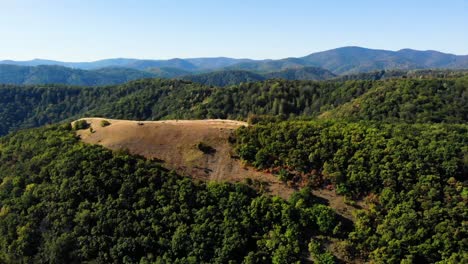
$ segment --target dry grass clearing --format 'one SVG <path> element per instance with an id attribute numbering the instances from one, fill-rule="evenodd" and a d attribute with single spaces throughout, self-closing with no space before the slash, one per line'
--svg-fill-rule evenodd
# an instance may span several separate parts
<path id="1" fill-rule="evenodd" d="M 271 174 L 257 171 L 244 165 L 238 160 L 232 157 L 232 148 L 228 140 L 233 131 L 241 126 L 248 126 L 245 122 L 229 120 L 178 120 L 156 121 L 141 121 L 118 120 L 98 118 L 84 118 L 91 125 L 92 133 L 90 129 L 76 131 L 83 142 L 100 145 L 113 150 L 125 149 L 131 153 L 141 155 L 147 158 L 160 160 L 167 168 L 172 169 L 183 175 L 189 175 L 193 178 L 206 181 L 229 182 L 244 182 L 246 178 L 250 178 L 257 187 L 262 188 L 274 195 L 278 195 L 284 198 L 288 198 L 294 190 L 286 185 Z M 103 120 L 107 120 L 111 124 L 106 126 L 101 125 Z"/>

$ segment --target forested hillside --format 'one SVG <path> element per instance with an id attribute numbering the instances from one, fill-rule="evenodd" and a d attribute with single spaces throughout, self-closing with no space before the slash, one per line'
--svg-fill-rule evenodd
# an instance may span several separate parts
<path id="1" fill-rule="evenodd" d="M 396 121 L 417 122 L 468 122 L 468 78 L 460 78 L 455 80 L 439 79 L 441 80 L 408 80 L 404 81 L 392 80 L 386 82 L 380 83 L 367 93 L 354 99 L 348 103 L 339 106 L 328 113 L 324 113 L 323 117 L 330 117 L 358 120 Z"/>
<path id="2" fill-rule="evenodd" d="M 327 80 L 332 78 L 336 76 L 336 75 L 329 71 L 322 68 L 314 67 L 303 67 L 301 68 L 291 68 L 276 72 L 270 72 L 263 75 L 268 79 L 275 79 L 296 80 Z"/>
<path id="3" fill-rule="evenodd" d="M 298 68 L 290 68 L 280 71 L 276 71 L 264 73 L 254 72 L 242 70 L 230 70 L 213 72 L 201 74 L 188 75 L 181 79 L 187 80 L 205 85 L 225 87 L 225 86 L 238 85 L 242 83 L 265 81 L 271 79 L 296 80 L 325 80 L 333 78 L 337 76 L 327 70 L 315 67 L 302 67 Z"/>
<path id="4" fill-rule="evenodd" d="M 0 135 L 10 134 L 0 138 L 0 262 L 15 263 L 293 263 L 310 260 L 320 263 L 350 262 L 401 263 L 462 263 L 468 259 L 467 207 L 468 147 L 468 78 L 465 73 L 431 76 L 432 72 L 424 77 L 410 76 L 377 80 L 307 81 L 267 80 L 223 87 L 201 85 L 187 80 L 143 79 L 116 86 L 94 87 L 74 87 L 59 85 L 26 86 L 0 85 Z M 99 116 L 110 118 L 141 120 L 225 118 L 247 120 L 253 125 L 239 129 L 229 140 L 233 144 L 229 158 L 240 158 L 246 165 L 276 176 L 289 188 L 298 188 L 289 201 L 259 193 L 245 185 L 196 182 L 163 169 L 164 164 L 131 155 L 124 151 L 112 152 L 103 148 L 82 143 L 66 121 L 83 116 Z M 345 221 L 321 200 L 311 195 L 311 188 L 325 188 L 344 196 L 348 206 L 355 206 L 354 223 Z M 17 130 L 58 122 L 63 124 L 22 131 Z"/>
<path id="5" fill-rule="evenodd" d="M 245 120 L 251 115 L 271 115 L 281 118 L 312 118 L 319 115 L 323 118 L 329 117 L 356 120 L 361 119 L 387 121 L 424 122 L 468 122 L 468 78 L 464 76 L 451 78 L 403 79 L 372 81 L 298 81 L 270 80 L 260 82 L 248 83 L 222 88 L 205 86 L 187 81 L 151 79 L 135 81 L 122 85 L 116 86 L 88 88 L 51 85 L 47 86 L 0 86 L 0 135 L 23 128 L 34 127 L 67 119 L 85 116 L 101 116 L 110 118 L 140 120 L 220 118 L 241 119 Z"/>
<path id="6" fill-rule="evenodd" d="M 5 263 L 246 263 L 295 263 L 303 260 L 309 255 L 308 248 L 310 242 L 313 257 L 326 263 L 333 263 L 335 258 L 320 247 L 320 240 L 311 237 L 319 236 L 340 237 L 346 235 L 333 211 L 327 207 L 316 202 L 307 189 L 297 193 L 288 201 L 259 194 L 244 185 L 197 183 L 169 172 L 156 163 L 121 152 L 112 152 L 99 147 L 80 143 L 69 125 L 55 126 L 24 131 L 0 139 L 0 262 Z"/>
<path id="7" fill-rule="evenodd" d="M 255 73 L 247 71 L 241 71 L 232 70 L 230 71 L 224 71 L 214 72 L 202 74 L 193 75 L 182 77 L 182 79 L 198 83 L 209 86 L 219 86 L 221 87 L 239 84 L 243 82 L 251 82 L 264 81 L 266 78 L 260 74 Z"/>
<path id="8" fill-rule="evenodd" d="M 257 168 L 273 171 L 285 182 L 307 182 L 309 186 L 331 185 L 336 187 L 338 193 L 355 199 L 362 198 L 368 203 L 369 209 L 358 211 L 354 231 L 350 234 L 347 242 L 350 253 L 377 263 L 432 263 L 462 263 L 468 259 L 468 233 L 465 227 L 468 214 L 468 188 L 466 184 L 468 176 L 468 125 L 420 124 L 398 124 L 331 122 L 309 122 L 286 122 L 251 126 L 239 129 L 237 135 L 237 149 L 240 157 Z"/>
<path id="9" fill-rule="evenodd" d="M 28 66 L 23 66 L 0 64 L 0 84 L 31 85 L 59 84 L 83 86 L 97 86 L 122 84 L 132 80 L 157 77 L 157 75 L 151 73 L 128 68 L 110 67 L 91 71 L 68 68 L 60 66 L 48 66 L 44 65 L 32 67 Z"/>

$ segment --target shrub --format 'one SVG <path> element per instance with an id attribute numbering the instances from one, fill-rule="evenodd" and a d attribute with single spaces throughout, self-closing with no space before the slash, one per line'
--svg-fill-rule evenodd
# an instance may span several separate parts
<path id="1" fill-rule="evenodd" d="M 80 130 L 87 129 L 91 126 L 90 125 L 86 120 L 80 120 L 76 121 L 73 125 L 73 129 L 76 130 Z"/>
<path id="2" fill-rule="evenodd" d="M 102 120 L 100 123 L 101 127 L 106 127 L 112 124 L 110 122 L 106 120 Z"/>
<path id="3" fill-rule="evenodd" d="M 197 148 L 201 151 L 206 154 L 211 154 L 217 152 L 215 151 L 217 150 L 203 142 L 199 142 L 197 145 Z"/>

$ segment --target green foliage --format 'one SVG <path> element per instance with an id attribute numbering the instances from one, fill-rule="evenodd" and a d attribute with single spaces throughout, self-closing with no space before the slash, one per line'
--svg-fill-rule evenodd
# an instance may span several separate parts
<path id="1" fill-rule="evenodd" d="M 238 70 L 226 70 L 186 76 L 181 79 L 187 80 L 205 85 L 212 86 L 226 87 L 227 86 L 238 85 L 242 83 L 255 82 L 264 81 L 270 79 L 297 80 L 325 80 L 330 79 L 336 76 L 331 72 L 322 68 L 312 67 L 301 67 L 297 68 L 289 68 L 279 71 L 274 70 L 274 71 L 264 73 L 258 72 L 258 69 L 249 69 L 254 71 Z"/>
<path id="2" fill-rule="evenodd" d="M 267 79 L 261 75 L 252 72 L 244 71 L 219 71 L 217 72 L 213 72 L 201 74 L 185 76 L 183 79 L 209 86 L 214 86 L 223 87 L 227 86 L 236 85 L 245 82 L 253 82 L 262 81 Z"/>
<path id="3" fill-rule="evenodd" d="M 0 86 L 0 136 L 19 129 L 33 127 L 86 116 L 104 116 L 108 118 L 140 120 L 220 118 L 241 119 L 258 116 L 261 123 L 292 118 L 312 118 L 320 114 L 324 117 L 337 117 L 354 120 L 359 119 L 390 121 L 421 122 L 445 122 L 456 123 L 468 121 L 467 77 L 441 79 L 405 79 L 381 81 L 349 81 L 345 82 L 329 81 L 324 82 L 272 80 L 227 87 L 222 89 L 204 86 L 186 81 L 150 79 L 131 82 L 120 86 L 87 88 L 59 86 L 53 85 L 33 87 Z M 273 117 L 269 119 L 264 116 Z"/>
<path id="4" fill-rule="evenodd" d="M 74 121 L 73 128 L 75 130 L 81 130 L 90 128 L 90 129 L 92 133 L 92 128 L 91 128 L 89 123 L 85 120 L 79 120 L 75 122 Z"/>
<path id="5" fill-rule="evenodd" d="M 468 77 L 453 80 L 449 79 L 409 80 L 392 80 L 384 82 L 367 93 L 347 103 L 340 106 L 333 110 L 329 116 L 354 120 L 400 121 L 411 122 L 466 122 L 468 117 Z"/>
<path id="6" fill-rule="evenodd" d="M 301 67 L 299 68 L 289 68 L 282 71 L 267 73 L 263 75 L 268 79 L 274 79 L 295 80 L 325 80 L 330 79 L 336 76 L 336 75 L 329 71 L 325 69 L 316 67 Z"/>
<path id="7" fill-rule="evenodd" d="M 106 127 L 111 125 L 111 123 L 107 120 L 102 120 L 100 123 L 101 127 Z"/>
<path id="8" fill-rule="evenodd" d="M 332 264 L 336 263 L 336 259 L 333 254 L 327 251 L 323 251 L 319 242 L 313 240 L 312 239 L 308 245 L 309 252 L 312 257 L 315 261 L 316 263 L 325 264 Z"/>
<path id="9" fill-rule="evenodd" d="M 301 179 L 313 186 L 332 185 L 354 205 L 353 198 L 367 197 L 370 207 L 357 212 L 354 230 L 345 242 L 346 250 L 360 258 L 378 263 L 461 263 L 467 259 L 468 235 L 464 224 L 467 220 L 468 130 L 467 76 L 437 76 L 433 78 L 356 81 L 295 81 L 273 80 L 216 88 L 179 80 L 139 80 L 124 85 L 94 88 L 56 86 L 0 86 L 0 136 L 21 129 L 77 118 L 85 115 L 138 120 L 197 118 L 215 118 L 248 119 L 253 126 L 239 128 L 234 141 L 237 153 L 243 160 L 261 169 L 269 169 L 289 183 Z M 93 262 L 102 263 L 266 263 L 294 263 L 301 260 L 311 236 L 319 234 L 347 236 L 331 208 L 314 203 L 307 188 L 294 194 L 289 201 L 261 195 L 265 182 L 247 180 L 259 193 L 242 185 L 196 183 L 168 172 L 155 163 L 120 152 L 116 153 L 79 143 L 69 124 L 13 133 L 0 139 L 0 262 L 33 263 Z M 325 251 L 316 251 L 314 258 L 321 263 L 333 262 L 335 258 Z M 282 120 L 311 119 L 319 115 L 326 120 L 307 122 Z M 197 146 L 202 152 L 210 151 L 209 146 L 201 142 Z M 85 123 L 78 123 L 77 129 L 85 129 Z"/>
<path id="10" fill-rule="evenodd" d="M 462 228 L 468 214 L 466 194 L 466 181 L 468 174 L 466 158 L 467 153 L 468 125 L 428 124 L 389 124 L 361 122 L 357 123 L 330 121 L 298 122 L 297 121 L 258 125 L 240 128 L 237 132 L 236 147 L 241 158 L 259 168 L 265 169 L 278 167 L 290 171 L 296 171 L 306 179 L 315 171 L 320 173 L 322 183 L 336 185 L 338 191 L 349 197 L 364 197 L 369 195 L 370 209 L 358 212 L 354 230 L 349 237 L 358 255 L 378 263 L 398 263 L 405 259 L 418 263 L 433 263 L 453 258 L 459 258 L 468 250 L 467 229 Z M 325 206 L 317 205 L 309 209 L 319 230 L 323 232 L 334 232 L 333 213 Z"/>
<path id="11" fill-rule="evenodd" d="M 317 219 L 322 219 L 322 211 L 315 211 L 316 205 L 310 197 L 310 190 L 302 193 L 289 202 L 279 198 L 260 195 L 250 188 L 240 184 L 197 183 L 168 171 L 156 163 L 121 152 L 112 152 L 101 147 L 80 143 L 68 124 L 23 131 L 0 138 L 0 263 L 250 263 L 295 263 L 301 261 L 302 253 L 307 250 L 306 242 L 311 234 L 331 235 L 328 228 L 323 229 Z"/>
<path id="12" fill-rule="evenodd" d="M 155 77 L 156 75 L 151 73 L 132 69 L 117 67 L 112 67 L 95 70 L 84 70 L 52 65 L 44 65 L 32 67 L 28 66 L 23 66 L 0 64 L 0 83 L 4 84 L 27 85 L 63 84 L 68 85 L 94 86 L 111 85 L 121 84 L 132 80 Z"/>

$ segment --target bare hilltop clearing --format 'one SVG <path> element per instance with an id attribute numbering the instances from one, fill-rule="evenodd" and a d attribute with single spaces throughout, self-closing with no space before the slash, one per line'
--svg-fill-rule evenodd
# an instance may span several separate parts
<path id="1" fill-rule="evenodd" d="M 279 180 L 272 174 L 257 171 L 244 165 L 241 161 L 233 157 L 233 153 L 229 138 L 237 128 L 249 125 L 245 122 L 230 120 L 176 120 L 154 121 L 140 121 L 118 120 L 99 118 L 84 118 L 90 125 L 90 129 L 77 130 L 77 133 L 83 142 L 91 144 L 98 144 L 113 150 L 127 150 L 131 153 L 141 155 L 147 158 L 159 160 L 167 168 L 172 169 L 182 175 L 189 175 L 193 178 L 206 181 L 229 182 L 243 182 L 249 177 L 255 186 L 264 189 L 272 194 L 287 198 L 294 190 Z"/>

